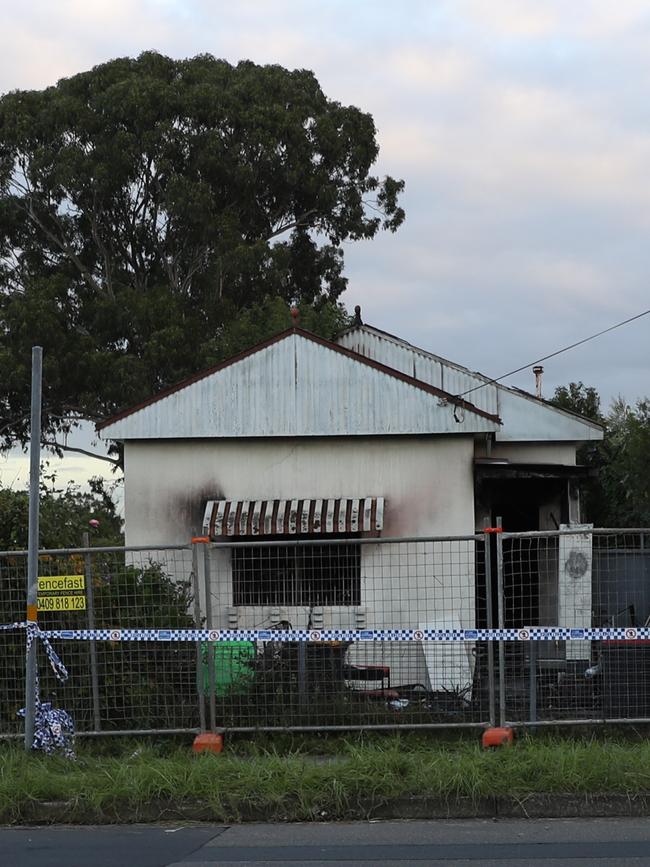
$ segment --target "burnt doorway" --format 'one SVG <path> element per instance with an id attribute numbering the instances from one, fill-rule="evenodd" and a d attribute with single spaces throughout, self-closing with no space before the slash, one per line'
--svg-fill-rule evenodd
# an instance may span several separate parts
<path id="1" fill-rule="evenodd" d="M 491 526 L 496 527 L 499 517 L 504 531 L 513 533 L 537 531 L 541 529 L 558 529 L 561 523 L 567 520 L 566 509 L 566 478 L 485 477 L 477 472 L 476 496 L 480 510 L 489 516 Z M 506 628 L 540 625 L 540 569 L 539 540 L 535 538 L 503 539 L 504 624 Z M 492 572 L 492 603 L 495 625 L 498 608 L 496 538 L 491 536 L 490 553 Z M 486 621 L 486 600 L 477 593 L 477 611 L 479 626 Z M 540 515 L 543 509 L 552 526 L 540 526 Z"/>
<path id="2" fill-rule="evenodd" d="M 539 578 L 538 543 L 536 539 L 503 539 L 503 572 L 504 626 L 508 628 L 539 625 Z M 543 484 L 530 484 L 530 480 L 506 479 L 492 486 L 491 518 L 493 527 L 500 517 L 505 532 L 523 532 L 538 531 L 540 527 L 539 517 L 541 504 L 546 501 L 551 493 L 547 481 Z M 496 577 L 496 543 L 492 551 L 494 572 Z"/>

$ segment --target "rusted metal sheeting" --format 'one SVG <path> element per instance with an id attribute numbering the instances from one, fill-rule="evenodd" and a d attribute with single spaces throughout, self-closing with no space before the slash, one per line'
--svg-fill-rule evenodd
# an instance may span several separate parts
<path id="1" fill-rule="evenodd" d="M 380 497 L 356 498 L 273 500 L 216 500 L 207 502 L 204 515 L 203 532 L 212 538 L 246 536 L 299 535 L 343 533 L 366 533 L 379 531 L 383 528 L 384 498 Z"/>

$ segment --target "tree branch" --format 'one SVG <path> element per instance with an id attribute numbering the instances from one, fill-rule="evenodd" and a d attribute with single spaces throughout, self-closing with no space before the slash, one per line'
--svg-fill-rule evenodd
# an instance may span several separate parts
<path id="1" fill-rule="evenodd" d="M 268 241 L 279 235 L 284 233 L 289 230 L 310 224 L 307 218 L 308 218 L 317 213 L 316 209 L 312 209 L 300 215 L 294 220 L 288 223 L 283 224 L 269 234 L 264 240 Z"/>
<path id="2" fill-rule="evenodd" d="M 55 441 L 42 440 L 40 445 L 56 449 L 78 453 L 100 460 L 107 462 L 117 467 L 121 467 L 121 462 L 117 459 L 91 452 L 85 449 L 69 446 Z"/>
<path id="3" fill-rule="evenodd" d="M 97 423 L 103 419 L 103 416 L 95 415 L 86 412 L 82 413 L 81 408 L 70 405 L 63 405 L 61 409 L 70 413 L 70 415 L 59 415 L 55 413 L 49 413 L 47 404 L 43 404 L 42 410 L 43 416 L 50 414 L 52 419 L 63 421 L 70 421 L 76 424 L 85 421 L 93 422 Z M 0 425 L 0 435 L 2 435 L 13 427 L 29 420 L 31 416 L 31 410 Z"/>
<path id="4" fill-rule="evenodd" d="M 190 288 L 192 279 L 196 273 L 200 271 L 202 266 L 204 266 L 207 259 L 210 247 L 207 245 L 198 249 L 188 263 L 185 275 L 180 282 L 180 289 L 185 294 Z"/>
<path id="5" fill-rule="evenodd" d="M 93 190 L 93 206 L 90 219 L 91 231 L 94 240 L 102 257 L 104 265 L 104 278 L 109 296 L 112 302 L 115 300 L 112 281 L 112 269 L 109 254 L 101 238 L 98 223 L 98 207 L 96 190 Z"/>
<path id="6" fill-rule="evenodd" d="M 35 212 L 31 198 L 28 205 L 22 205 L 23 209 L 31 220 L 39 227 L 50 241 L 63 252 L 78 269 L 84 281 L 90 289 L 103 295 L 102 287 L 93 277 L 76 254 L 65 241 L 60 238 L 48 228 Z M 52 218 L 57 223 L 56 218 Z"/>

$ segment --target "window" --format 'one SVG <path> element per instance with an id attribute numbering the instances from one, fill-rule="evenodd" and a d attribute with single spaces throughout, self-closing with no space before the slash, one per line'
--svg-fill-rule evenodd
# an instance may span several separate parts
<path id="1" fill-rule="evenodd" d="M 232 550 L 233 604 L 237 606 L 281 605 L 286 606 L 351 606 L 360 604 L 360 546 L 352 544 L 321 545 L 236 548 Z"/>

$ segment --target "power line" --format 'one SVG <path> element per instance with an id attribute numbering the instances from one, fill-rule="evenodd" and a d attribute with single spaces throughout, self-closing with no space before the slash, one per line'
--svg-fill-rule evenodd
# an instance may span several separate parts
<path id="1" fill-rule="evenodd" d="M 638 314 L 623 321 L 617 323 L 605 329 L 558 350 L 509 372 L 465 391 L 455 396 L 458 397 L 463 397 L 468 394 L 484 387 L 488 385 L 497 383 L 506 378 L 556 356 L 579 346 L 638 319 L 650 314 L 650 308 Z"/>

